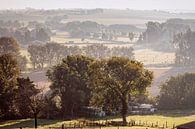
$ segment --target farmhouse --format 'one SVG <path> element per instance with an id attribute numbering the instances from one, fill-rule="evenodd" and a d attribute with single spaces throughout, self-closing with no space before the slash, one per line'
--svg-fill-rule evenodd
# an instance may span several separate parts
<path id="1" fill-rule="evenodd" d="M 195 121 L 191 122 L 177 126 L 177 129 L 195 129 Z"/>

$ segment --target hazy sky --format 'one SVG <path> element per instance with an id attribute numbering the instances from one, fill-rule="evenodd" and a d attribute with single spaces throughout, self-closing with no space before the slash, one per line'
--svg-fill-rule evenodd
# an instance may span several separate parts
<path id="1" fill-rule="evenodd" d="M 17 8 L 17 9 L 29 7 L 34 8 L 54 9 L 59 8 L 123 8 L 123 9 L 127 8 L 132 9 L 151 10 L 155 9 L 160 10 L 166 10 L 168 9 L 173 10 L 177 9 L 182 10 L 195 10 L 195 0 L 0 0 L 0 9 L 13 9 Z"/>

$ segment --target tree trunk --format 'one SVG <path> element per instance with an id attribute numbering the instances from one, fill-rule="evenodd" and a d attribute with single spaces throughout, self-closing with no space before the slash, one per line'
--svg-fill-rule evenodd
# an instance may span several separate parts
<path id="1" fill-rule="evenodd" d="M 45 68 L 44 67 L 44 63 L 42 61 L 41 65 L 41 69 Z"/>
<path id="2" fill-rule="evenodd" d="M 123 125 L 126 125 L 127 121 L 126 119 L 126 115 L 124 114 L 122 114 Z"/>
<path id="3" fill-rule="evenodd" d="M 123 123 L 125 126 L 127 123 L 126 117 L 128 110 L 128 97 L 124 97 L 122 100 L 122 104 L 121 115 L 122 115 Z"/>
<path id="4" fill-rule="evenodd" d="M 34 116 L 34 120 L 35 128 L 37 128 L 37 114 L 35 112 Z"/>
<path id="5" fill-rule="evenodd" d="M 36 68 L 36 64 L 34 62 L 33 65 L 34 71 Z"/>
<path id="6" fill-rule="evenodd" d="M 74 117 L 74 102 L 71 108 L 71 117 L 73 120 Z"/>

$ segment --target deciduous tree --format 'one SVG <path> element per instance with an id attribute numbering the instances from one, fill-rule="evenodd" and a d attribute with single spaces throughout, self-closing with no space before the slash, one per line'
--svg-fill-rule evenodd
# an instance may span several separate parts
<path id="1" fill-rule="evenodd" d="M 5 54 L 0 56 L 0 104 L 0 117 L 3 118 L 10 118 L 11 116 L 14 117 L 15 111 L 15 101 L 17 86 L 17 77 L 18 77 L 20 72 L 18 67 L 17 62 L 12 56 L 8 54 Z"/>
<path id="2" fill-rule="evenodd" d="M 129 58 L 117 57 L 113 57 L 113 58 L 106 61 L 103 61 L 105 60 L 95 62 L 91 67 L 90 78 L 90 84 L 88 85 L 92 86 L 93 92 L 93 97 L 99 98 L 99 99 L 104 101 L 105 102 L 107 101 L 114 105 L 114 106 L 122 108 L 121 109 L 121 113 L 123 120 L 124 124 L 126 124 L 126 116 L 128 112 L 128 105 L 132 98 L 132 96 L 138 93 L 143 93 L 145 92 L 147 87 L 151 84 L 153 76 L 151 72 L 144 68 L 142 63 L 135 61 L 127 59 Z M 108 99 L 112 99 L 116 100 L 116 102 L 111 100 L 109 102 L 108 100 Z"/>
<path id="3" fill-rule="evenodd" d="M 186 73 L 186 74 L 175 76 L 177 77 L 172 77 L 164 83 L 161 86 L 160 95 L 158 99 L 159 107 L 159 108 L 164 109 L 194 109 L 195 107 L 194 100 L 195 102 L 195 74 L 193 73 Z"/>
<path id="4" fill-rule="evenodd" d="M 61 104 L 62 110 L 61 108 L 62 113 L 64 116 L 69 115 L 73 116 L 77 112 L 80 107 L 88 105 L 90 97 L 90 91 L 88 87 L 87 86 L 88 76 L 87 71 L 88 73 L 89 66 L 93 60 L 93 59 L 87 57 L 81 56 L 66 56 L 61 63 L 55 66 L 50 70 L 47 73 L 48 78 L 50 79 L 52 83 L 50 87 L 53 93 L 53 96 L 59 96 L 61 99 Z"/>

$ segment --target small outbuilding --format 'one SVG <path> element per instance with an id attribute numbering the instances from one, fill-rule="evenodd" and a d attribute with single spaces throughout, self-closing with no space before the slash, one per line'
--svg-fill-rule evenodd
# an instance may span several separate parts
<path id="1" fill-rule="evenodd" d="M 142 114 L 153 114 L 157 109 L 152 106 L 154 105 L 148 104 L 136 104 L 138 105 L 130 106 L 129 107 L 129 113 L 134 114 L 140 115 L 140 114 L 144 115 Z"/>
<path id="2" fill-rule="evenodd" d="M 191 122 L 177 126 L 177 129 L 195 129 L 195 121 Z"/>

